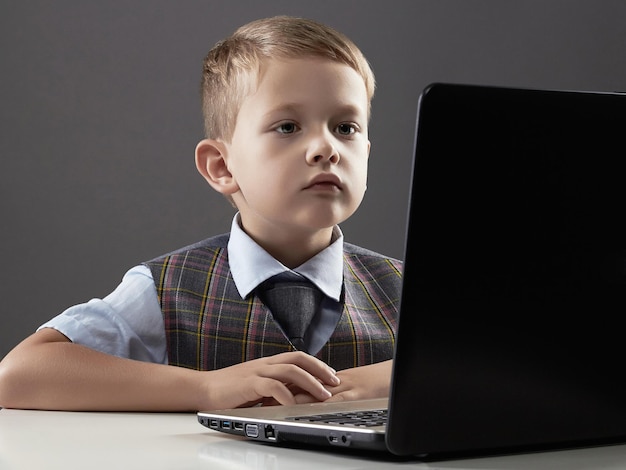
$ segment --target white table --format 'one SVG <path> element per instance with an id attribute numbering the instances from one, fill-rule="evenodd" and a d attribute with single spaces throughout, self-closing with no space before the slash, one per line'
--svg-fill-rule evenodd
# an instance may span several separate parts
<path id="1" fill-rule="evenodd" d="M 307 470 L 412 468 L 419 469 L 565 469 L 626 469 L 626 445 L 541 453 L 424 463 L 415 460 L 403 461 L 372 458 L 370 454 L 348 453 L 337 450 L 306 450 L 271 446 L 221 434 L 202 427 L 196 420 L 195 414 L 139 413 L 99 413 L 0 410 L 0 470 L 66 469 L 96 470 L 139 469 L 236 469 Z"/>

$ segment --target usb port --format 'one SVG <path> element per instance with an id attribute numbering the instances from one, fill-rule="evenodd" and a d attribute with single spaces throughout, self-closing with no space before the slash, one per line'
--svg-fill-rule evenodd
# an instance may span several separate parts
<path id="1" fill-rule="evenodd" d="M 209 422 L 209 427 L 214 429 L 218 429 L 219 428 L 219 424 L 218 420 L 212 419 L 210 419 Z"/>
<path id="2" fill-rule="evenodd" d="M 231 421 L 223 420 L 221 422 L 221 428 L 224 429 L 231 429 Z"/>
<path id="3" fill-rule="evenodd" d="M 244 428 L 243 423 L 239 422 L 233 422 L 233 429 L 235 430 L 242 431 Z"/>

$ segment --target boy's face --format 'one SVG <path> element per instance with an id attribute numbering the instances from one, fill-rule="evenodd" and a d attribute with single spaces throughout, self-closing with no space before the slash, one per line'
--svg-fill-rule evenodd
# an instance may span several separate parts
<path id="1" fill-rule="evenodd" d="M 351 216 L 360 204 L 366 190 L 367 168 L 370 144 L 368 138 L 368 100 L 364 82 L 360 75 L 349 66 L 317 58 L 304 58 L 285 60 L 271 60 L 264 64 L 257 88 L 242 103 L 231 142 L 225 144 L 225 162 L 238 189 L 232 196 L 241 214 L 244 229 L 253 236 L 263 238 L 281 234 L 305 235 L 322 231 L 327 235 L 327 230 Z"/>

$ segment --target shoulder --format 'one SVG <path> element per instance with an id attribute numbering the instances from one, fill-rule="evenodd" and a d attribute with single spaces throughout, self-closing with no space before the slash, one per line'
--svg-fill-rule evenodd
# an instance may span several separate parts
<path id="1" fill-rule="evenodd" d="M 350 257 L 368 258 L 382 260 L 386 260 L 398 266 L 402 266 L 402 261 L 368 249 L 352 244 L 344 242 L 344 255 Z"/>
<path id="2" fill-rule="evenodd" d="M 402 275 L 403 263 L 399 260 L 355 245 L 344 243 L 344 279 L 346 291 L 353 303 L 363 291 L 367 291 L 367 298 L 379 305 L 395 305 L 399 300 L 402 288 Z"/>
<path id="3" fill-rule="evenodd" d="M 344 242 L 344 258 L 347 264 L 357 271 L 361 271 L 365 269 L 373 273 L 375 277 L 381 276 L 387 273 L 391 273 L 397 276 L 401 276 L 403 264 L 401 260 L 396 259 L 359 246 Z"/>
<path id="4" fill-rule="evenodd" d="M 144 264 L 150 264 L 157 263 L 167 258 L 176 257 L 183 255 L 187 255 L 194 252 L 197 254 L 207 253 L 207 254 L 222 250 L 226 248 L 230 237 L 230 233 L 224 233 L 226 234 L 217 235 L 175 250 L 159 256 L 148 261 Z"/>
<path id="5" fill-rule="evenodd" d="M 176 285 L 180 289 L 184 285 L 187 290 L 194 291 L 198 285 L 205 286 L 207 278 L 217 273 L 221 275 L 229 269 L 227 256 L 228 234 L 223 234 L 186 246 L 143 263 L 150 271 L 160 299 L 162 290 Z"/>

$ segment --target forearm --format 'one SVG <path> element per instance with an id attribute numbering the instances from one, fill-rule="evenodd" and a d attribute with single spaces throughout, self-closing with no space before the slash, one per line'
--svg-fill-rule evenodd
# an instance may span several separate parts
<path id="1" fill-rule="evenodd" d="M 194 411 L 202 407 L 200 398 L 202 393 L 199 372 L 166 365 L 147 363 L 110 356 L 67 341 L 41 342 L 34 341 L 31 336 L 4 359 L 0 367 L 0 407 L 58 410 L 161 411 Z"/>
<path id="2" fill-rule="evenodd" d="M 331 396 L 324 386 L 336 386 L 339 382 L 334 371 L 318 359 L 301 352 L 290 352 L 254 360 L 213 371 L 197 371 L 177 367 L 118 358 L 72 343 L 60 333 L 51 329 L 44 329 L 23 341 L 0 364 L 0 406 L 11 408 L 97 411 L 194 411 L 245 406 L 271 399 L 283 404 L 292 404 L 297 401 L 288 387 L 292 385 L 303 391 L 316 400 L 325 400 Z"/>

